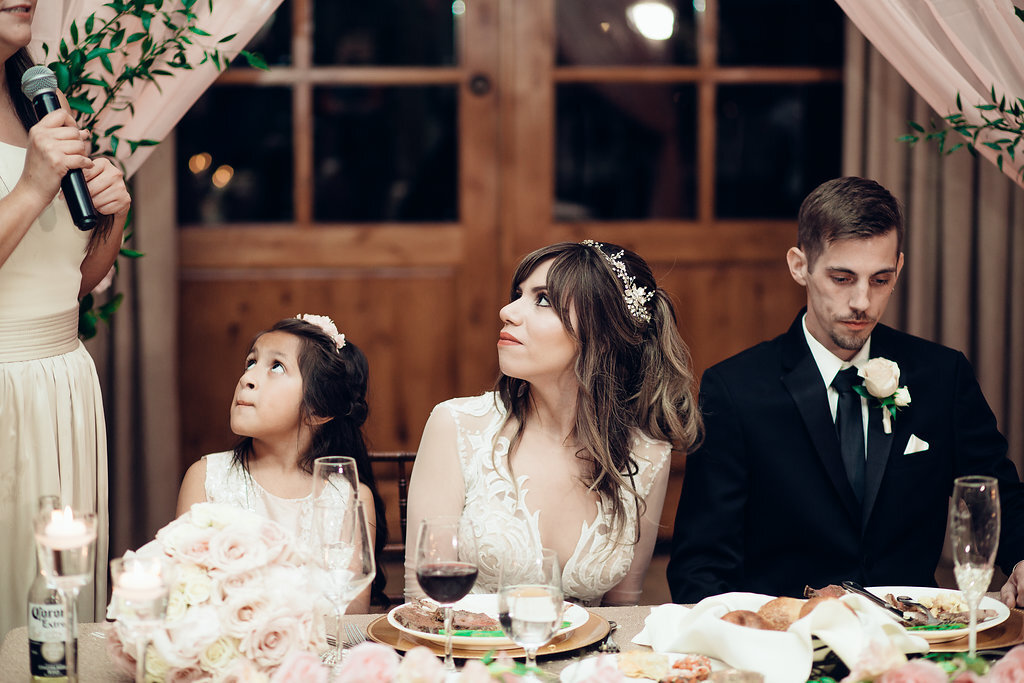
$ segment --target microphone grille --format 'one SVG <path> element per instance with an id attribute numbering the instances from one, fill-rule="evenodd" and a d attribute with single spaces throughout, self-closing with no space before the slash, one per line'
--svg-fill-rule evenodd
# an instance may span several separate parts
<path id="1" fill-rule="evenodd" d="M 57 89 L 57 80 L 53 71 L 47 67 L 42 65 L 36 65 L 27 69 L 23 75 L 22 80 L 22 90 L 25 96 L 32 100 L 40 93 L 49 91 L 54 93 Z"/>

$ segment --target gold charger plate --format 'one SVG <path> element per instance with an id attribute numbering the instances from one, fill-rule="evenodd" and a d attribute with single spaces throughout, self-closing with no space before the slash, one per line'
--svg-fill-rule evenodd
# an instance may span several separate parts
<path id="1" fill-rule="evenodd" d="M 599 641 L 609 633 L 609 622 L 604 618 L 588 610 L 588 620 L 561 640 L 542 647 L 538 652 L 539 656 L 549 655 L 577 650 Z M 436 654 L 444 656 L 444 645 L 411 637 L 397 629 L 388 622 L 387 615 L 383 615 L 370 623 L 367 628 L 367 637 L 373 641 L 385 644 L 404 652 L 416 646 L 426 646 Z M 453 656 L 462 659 L 481 659 L 491 650 L 465 649 L 453 646 Z M 499 651 L 513 657 L 525 656 L 525 652 L 520 647 L 503 648 Z"/>
<path id="2" fill-rule="evenodd" d="M 1004 622 L 977 634 L 977 650 L 986 650 L 1007 648 L 1024 642 L 1024 612 L 1019 609 L 1012 609 L 1009 616 Z M 952 640 L 930 644 L 930 652 L 963 652 L 968 651 L 968 635 Z"/>

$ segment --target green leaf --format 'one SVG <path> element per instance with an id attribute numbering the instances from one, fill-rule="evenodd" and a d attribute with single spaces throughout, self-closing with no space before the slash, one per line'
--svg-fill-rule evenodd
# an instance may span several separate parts
<path id="1" fill-rule="evenodd" d="M 123 301 L 124 297 L 123 293 L 119 292 L 108 301 L 99 307 L 98 312 L 99 318 L 107 322 L 113 314 L 117 311 Z"/>
<path id="2" fill-rule="evenodd" d="M 997 143 L 991 142 L 986 142 L 988 141 L 981 143 L 985 146 L 989 148 L 997 151 L 1001 151 L 1001 147 Z"/>
<path id="3" fill-rule="evenodd" d="M 69 106 L 74 110 L 88 114 L 93 114 L 95 111 L 91 104 L 90 100 L 84 97 L 76 96 L 72 96 L 67 98 Z"/>
<path id="4" fill-rule="evenodd" d="M 69 71 L 67 66 L 63 62 L 59 62 L 50 65 L 56 75 L 58 83 L 58 88 L 62 91 L 66 92 L 69 88 Z"/>
<path id="5" fill-rule="evenodd" d="M 121 44 L 124 39 L 125 34 L 125 30 L 123 28 L 116 31 L 110 39 L 109 44 L 111 48 L 117 48 Z"/>
<path id="6" fill-rule="evenodd" d="M 73 43 L 77 44 L 79 41 L 78 27 L 75 21 L 72 22 L 69 29 L 71 38 Z"/>
<path id="7" fill-rule="evenodd" d="M 983 111 L 991 111 L 997 109 L 997 105 L 987 104 L 979 104 L 981 105 L 976 105 L 976 109 Z"/>
<path id="8" fill-rule="evenodd" d="M 145 254 L 142 252 L 122 247 L 119 253 L 127 258 L 139 258 L 144 256 Z"/>
<path id="9" fill-rule="evenodd" d="M 919 141 L 919 137 L 912 135 L 902 135 L 897 138 L 897 142 L 903 142 L 908 143 L 912 145 Z"/>
<path id="10" fill-rule="evenodd" d="M 111 60 L 107 54 L 100 55 L 101 62 L 108 73 L 113 74 L 115 73 Z"/>
<path id="11" fill-rule="evenodd" d="M 948 150 L 948 154 L 951 154 L 959 149 L 964 147 L 964 143 L 958 143 Z"/>
<path id="12" fill-rule="evenodd" d="M 132 34 L 128 37 L 127 42 L 129 44 L 142 40 L 149 35 L 145 32 L 137 32 Z"/>
<path id="13" fill-rule="evenodd" d="M 111 135 L 109 138 L 109 142 L 111 150 L 111 155 L 116 155 L 116 154 L 120 139 L 116 136 Z"/>
<path id="14" fill-rule="evenodd" d="M 1003 157 L 1004 156 L 1000 155 L 997 158 L 997 166 L 1000 171 L 1004 170 L 1003 169 Z"/>
<path id="15" fill-rule="evenodd" d="M 237 33 L 233 33 L 224 37 L 217 41 L 219 45 L 220 44 L 224 43 L 229 42 L 234 39 L 237 35 Z"/>
<path id="16" fill-rule="evenodd" d="M 243 49 L 240 53 L 246 60 L 249 66 L 255 68 L 266 71 L 270 69 L 265 59 L 260 54 L 247 51 Z"/>
<path id="17" fill-rule="evenodd" d="M 925 129 L 921 125 L 912 120 L 907 122 L 910 127 L 918 132 L 923 133 Z"/>
<path id="18" fill-rule="evenodd" d="M 210 37 L 211 34 L 199 28 L 194 26 L 189 26 L 188 30 L 195 35 L 206 37 Z"/>
<path id="19" fill-rule="evenodd" d="M 84 25 L 84 29 L 87 34 L 92 34 L 93 32 L 95 21 L 95 13 L 91 13 L 87 18 Z"/>
<path id="20" fill-rule="evenodd" d="M 956 97 L 956 106 L 958 110 L 962 111 L 963 109 L 961 101 L 961 97 L 959 92 L 957 92 Z"/>

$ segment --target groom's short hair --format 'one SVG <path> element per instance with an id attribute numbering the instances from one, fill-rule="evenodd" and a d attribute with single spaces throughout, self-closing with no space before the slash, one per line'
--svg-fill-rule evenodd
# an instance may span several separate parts
<path id="1" fill-rule="evenodd" d="M 798 214 L 798 246 L 805 254 L 810 268 L 816 260 L 824 251 L 827 244 L 846 239 L 864 239 L 884 235 L 895 229 L 897 233 L 897 254 L 901 253 L 904 235 L 904 218 L 900 203 L 886 188 L 872 180 L 852 176 L 833 179 L 818 186 L 804 199 Z"/>

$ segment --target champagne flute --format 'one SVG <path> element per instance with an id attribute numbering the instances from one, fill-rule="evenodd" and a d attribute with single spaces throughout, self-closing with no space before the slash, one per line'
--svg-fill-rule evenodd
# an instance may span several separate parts
<path id="1" fill-rule="evenodd" d="M 453 605 L 467 595 L 473 587 L 478 574 L 474 536 L 467 524 L 456 515 L 423 519 L 418 531 L 416 551 L 416 574 L 419 585 L 426 594 L 444 608 L 445 653 L 444 666 L 446 671 L 455 671 L 452 653 L 452 625 Z"/>
<path id="2" fill-rule="evenodd" d="M 95 513 L 74 510 L 69 506 L 63 510 L 49 509 L 44 505 L 35 518 L 34 531 L 38 558 L 41 570 L 50 585 L 56 588 L 64 603 L 65 621 L 67 682 L 77 683 L 77 649 L 74 645 L 77 626 L 77 599 L 80 588 L 88 584 L 93 574 L 97 533 Z"/>
<path id="3" fill-rule="evenodd" d="M 1000 532 L 1000 503 L 997 480 L 993 477 L 977 476 L 967 476 L 955 479 L 949 515 L 950 536 L 953 548 L 954 572 L 959 587 L 969 608 L 969 656 L 973 658 L 976 654 L 977 608 L 991 581 Z"/>
<path id="4" fill-rule="evenodd" d="M 349 605 L 372 581 L 376 573 L 373 542 L 363 507 L 356 498 L 352 497 L 349 504 L 341 507 L 327 503 L 321 503 L 314 506 L 314 521 L 319 549 L 317 556 L 317 564 L 322 573 L 321 578 L 324 594 L 334 607 L 338 625 L 334 652 L 326 660 L 336 667 L 342 663 L 344 652 L 342 633 L 343 617 Z"/>
<path id="5" fill-rule="evenodd" d="M 536 655 L 539 648 L 550 641 L 558 631 L 562 621 L 564 606 L 560 568 L 556 552 L 542 547 L 539 553 L 524 561 L 503 565 L 499 581 L 498 608 L 499 621 L 506 635 L 525 650 L 527 671 L 524 680 L 540 680 L 536 675 Z"/>
<path id="6" fill-rule="evenodd" d="M 113 614 L 117 621 L 125 626 L 136 637 L 136 683 L 145 683 L 146 657 L 152 630 L 160 624 L 166 615 L 171 579 L 170 567 L 159 557 L 144 557 L 130 555 L 125 557 L 111 560 L 110 565 L 113 588 L 112 592 Z"/>

